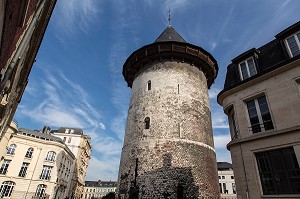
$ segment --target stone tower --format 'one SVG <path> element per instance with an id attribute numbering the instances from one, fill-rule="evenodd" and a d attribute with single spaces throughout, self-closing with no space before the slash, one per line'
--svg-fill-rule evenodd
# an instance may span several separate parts
<path id="1" fill-rule="evenodd" d="M 215 154 L 212 131 L 211 117 L 208 94 L 208 89 L 217 77 L 218 67 L 216 60 L 205 50 L 197 46 L 188 43 L 169 25 L 153 44 L 147 45 L 130 54 L 123 67 L 123 75 L 132 91 L 120 164 L 118 184 L 118 198 L 131 199 L 165 199 L 208 198 L 213 199 L 220 198 Z"/>

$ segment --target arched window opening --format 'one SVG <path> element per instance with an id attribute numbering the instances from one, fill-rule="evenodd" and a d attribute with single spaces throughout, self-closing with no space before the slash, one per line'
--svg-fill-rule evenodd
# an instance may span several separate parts
<path id="1" fill-rule="evenodd" d="M 36 197 L 41 198 L 45 197 L 46 196 L 45 191 L 47 186 L 43 184 L 39 184 L 37 187 L 37 189 L 35 195 Z"/>
<path id="2" fill-rule="evenodd" d="M 15 153 L 16 145 L 17 144 L 11 144 L 7 150 L 7 154 L 13 155 Z"/>
<path id="3" fill-rule="evenodd" d="M 147 84 L 147 89 L 150 90 L 151 90 L 151 81 L 149 80 Z"/>
<path id="4" fill-rule="evenodd" d="M 51 161 L 55 161 L 55 159 L 56 153 L 53 151 L 49 151 L 46 157 L 46 160 Z"/>
<path id="5" fill-rule="evenodd" d="M 32 156 L 34 149 L 32 148 L 28 148 L 28 149 L 25 155 L 26 158 L 32 158 Z"/>
<path id="6" fill-rule="evenodd" d="M 3 182 L 0 188 L 0 198 L 9 197 L 10 197 L 12 192 L 15 185 L 15 183 L 11 181 L 7 181 Z"/>
<path id="7" fill-rule="evenodd" d="M 149 129 L 150 127 L 150 118 L 148 117 L 146 117 L 144 121 L 145 123 L 145 129 Z"/>

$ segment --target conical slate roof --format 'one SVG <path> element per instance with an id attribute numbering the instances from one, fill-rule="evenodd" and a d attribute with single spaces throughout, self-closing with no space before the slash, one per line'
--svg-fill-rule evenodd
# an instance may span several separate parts
<path id="1" fill-rule="evenodd" d="M 186 42 L 176 31 L 172 26 L 168 26 L 155 41 L 154 43 L 159 42 L 164 42 L 175 41 L 179 42 L 186 43 Z"/>

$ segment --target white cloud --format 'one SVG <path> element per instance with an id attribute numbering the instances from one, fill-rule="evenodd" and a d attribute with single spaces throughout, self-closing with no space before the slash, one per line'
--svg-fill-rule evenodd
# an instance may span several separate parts
<path id="1" fill-rule="evenodd" d="M 102 130 L 105 130 L 106 128 L 104 124 L 100 122 L 99 125 Z"/>
<path id="2" fill-rule="evenodd" d="M 99 6 L 98 4 L 102 1 L 94 0 L 64 0 L 62 1 L 58 1 L 56 7 L 54 18 L 57 29 L 60 33 L 64 33 L 66 35 L 70 36 L 74 33 L 79 30 L 87 34 L 91 29 L 93 24 L 95 24 L 97 18 L 99 13 Z"/>
<path id="3" fill-rule="evenodd" d="M 230 162 L 231 164 L 231 156 L 229 151 L 227 150 L 226 146 L 231 140 L 229 132 L 228 134 L 222 134 L 214 135 L 214 144 L 216 151 L 217 161 L 220 162 Z"/>
<path id="4" fill-rule="evenodd" d="M 106 181 L 110 180 L 115 181 L 117 180 L 119 165 L 120 158 L 117 156 L 109 156 L 100 159 L 94 156 L 92 156 L 90 161 L 89 162 L 88 170 L 87 173 L 86 180 L 102 180 Z"/>
<path id="5" fill-rule="evenodd" d="M 209 98 L 212 99 L 216 99 L 217 96 L 220 91 L 220 90 L 215 88 L 211 88 L 210 90 L 209 88 L 208 95 L 209 93 Z"/>

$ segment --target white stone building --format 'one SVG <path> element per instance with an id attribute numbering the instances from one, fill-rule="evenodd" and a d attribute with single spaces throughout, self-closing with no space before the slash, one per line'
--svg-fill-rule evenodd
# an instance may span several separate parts
<path id="1" fill-rule="evenodd" d="M 237 198 L 257 199 L 266 198 L 300 198 L 300 109 L 300 21 L 276 35 L 274 40 L 257 49 L 256 48 L 250 49 L 232 60 L 232 63 L 228 66 L 224 88 L 218 95 L 218 103 L 223 106 L 224 112 L 228 115 L 232 140 L 228 143 L 227 147 L 231 153 L 232 161 L 235 177 L 237 192 Z"/>
<path id="2" fill-rule="evenodd" d="M 236 187 L 234 177 L 234 173 L 232 168 L 232 164 L 225 162 L 217 162 L 218 170 L 219 185 L 221 196 L 222 199 L 236 199 L 237 195 L 236 194 Z"/>
<path id="3" fill-rule="evenodd" d="M 10 198 L 15 199 L 28 198 L 53 198 L 57 199 L 71 196 L 71 186 L 70 182 L 72 178 L 73 171 L 75 164 L 75 157 L 68 147 L 64 144 L 62 140 L 47 133 L 43 133 L 39 131 L 33 131 L 25 129 L 18 129 L 16 123 L 12 122 L 7 132 L 11 135 L 8 142 L 6 154 L 5 154 L 0 163 L 0 198 Z"/>
<path id="4" fill-rule="evenodd" d="M 97 181 L 85 181 L 84 193 L 82 199 L 100 199 L 105 196 L 109 193 L 111 192 L 115 193 L 117 184 L 117 182 L 113 181 L 103 181 L 99 180 Z"/>

